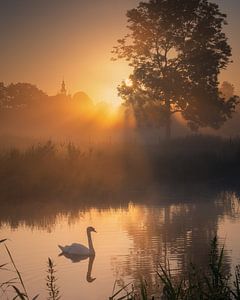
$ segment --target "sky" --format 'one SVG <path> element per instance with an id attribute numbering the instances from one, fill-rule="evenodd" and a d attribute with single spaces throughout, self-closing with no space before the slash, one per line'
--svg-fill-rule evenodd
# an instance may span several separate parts
<path id="1" fill-rule="evenodd" d="M 17 82 L 27 82 L 35 84 L 44 91 L 51 95 L 56 94 L 60 89 L 60 84 L 64 77 L 69 93 L 73 94 L 78 91 L 85 91 L 94 101 L 106 101 L 115 104 L 119 103 L 116 86 L 128 77 L 130 70 L 125 62 L 111 62 L 111 51 L 117 40 L 126 34 L 126 11 L 136 6 L 139 1 L 135 0 L 6 0 L 0 0 L 0 35 L 1 39 L 0 50 L 0 80 L 6 83 Z M 240 91 L 240 42 L 238 38 L 240 25 L 240 0 L 215 0 L 220 6 L 222 11 L 228 14 L 228 25 L 225 29 L 233 50 L 233 58 L 234 62 L 221 76 L 221 80 L 227 80 L 233 83 L 238 91 Z"/>

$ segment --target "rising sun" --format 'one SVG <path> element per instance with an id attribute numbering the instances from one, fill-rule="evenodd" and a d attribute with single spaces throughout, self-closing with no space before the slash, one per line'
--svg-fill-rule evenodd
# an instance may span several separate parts
<path id="1" fill-rule="evenodd" d="M 126 85 L 126 86 L 131 87 L 133 84 L 131 79 L 129 78 L 125 79 L 124 81 Z"/>

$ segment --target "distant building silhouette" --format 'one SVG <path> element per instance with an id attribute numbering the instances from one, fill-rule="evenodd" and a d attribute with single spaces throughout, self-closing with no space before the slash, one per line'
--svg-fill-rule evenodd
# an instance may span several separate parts
<path id="1" fill-rule="evenodd" d="M 67 94 L 66 85 L 64 80 L 63 79 L 61 87 L 60 94 L 66 96 Z"/>
<path id="2" fill-rule="evenodd" d="M 91 108 L 93 106 L 93 102 L 91 98 L 85 93 L 81 91 L 79 92 L 78 92 L 74 94 L 72 99 L 79 107 L 84 109 Z"/>

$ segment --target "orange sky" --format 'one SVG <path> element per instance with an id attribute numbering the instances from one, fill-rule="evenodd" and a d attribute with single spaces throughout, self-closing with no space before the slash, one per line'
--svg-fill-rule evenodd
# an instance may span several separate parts
<path id="1" fill-rule="evenodd" d="M 116 40 L 124 35 L 126 24 L 125 14 L 127 10 L 136 6 L 138 0 L 123 0 L 119 1 L 105 0 L 71 0 L 67 1 L 61 0 L 38 0 L 34 1 L 28 0 L 14 0 L 1 2 L 0 7 L 1 58 L 0 81 L 9 82 L 29 82 L 37 85 L 49 94 L 54 94 L 60 89 L 60 82 L 64 76 L 70 94 L 83 89 L 92 99 L 99 101 L 107 101 L 114 104 L 118 103 L 116 87 L 123 80 L 128 77 L 129 70 L 125 62 L 110 62 L 112 46 L 116 45 Z M 229 25 L 226 30 L 233 48 L 234 62 L 223 74 L 221 79 L 231 81 L 240 92 L 240 43 L 238 39 L 240 4 L 238 0 L 216 0 L 220 5 L 223 11 L 228 14 Z"/>

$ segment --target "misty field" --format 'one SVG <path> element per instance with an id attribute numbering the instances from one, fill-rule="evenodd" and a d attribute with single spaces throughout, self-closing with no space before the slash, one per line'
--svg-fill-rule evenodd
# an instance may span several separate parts
<path id="1" fill-rule="evenodd" d="M 22 149 L 13 148 L 1 150 L 0 157 L 0 178 L 1 182 L 0 193 L 2 200 L 10 198 L 16 200 L 22 198 L 60 197 L 67 195 L 73 197 L 83 196 L 87 199 L 93 197 L 106 197 L 113 194 L 126 193 L 133 191 L 146 191 L 159 186 L 168 184 L 181 185 L 197 184 L 234 186 L 238 184 L 240 160 L 240 139 L 226 139 L 210 136 L 193 136 L 175 139 L 167 142 L 162 141 L 155 145 L 123 144 L 113 144 L 102 147 L 90 147 L 83 150 L 78 146 L 72 143 L 58 144 L 49 141 Z"/>

